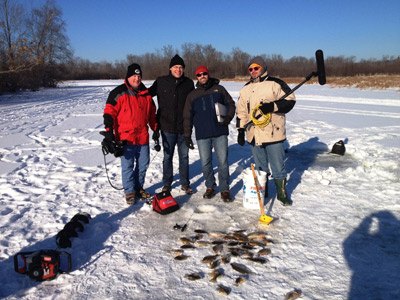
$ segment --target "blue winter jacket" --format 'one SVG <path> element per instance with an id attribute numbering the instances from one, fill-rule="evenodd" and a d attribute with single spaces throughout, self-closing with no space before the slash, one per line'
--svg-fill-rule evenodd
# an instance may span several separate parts
<path id="1" fill-rule="evenodd" d="M 229 123 L 233 118 L 235 114 L 235 103 L 230 95 L 223 86 L 219 85 L 220 80 L 213 78 L 209 78 L 208 82 L 204 86 L 197 81 L 196 89 L 190 92 L 187 97 L 184 109 L 183 117 L 184 133 L 184 137 L 191 137 L 193 125 L 195 128 L 195 134 L 196 140 L 204 139 L 224 135 L 228 135 L 229 131 L 228 127 Z M 227 122 L 223 125 L 218 122 L 215 105 L 217 102 L 226 106 L 227 110 Z"/>

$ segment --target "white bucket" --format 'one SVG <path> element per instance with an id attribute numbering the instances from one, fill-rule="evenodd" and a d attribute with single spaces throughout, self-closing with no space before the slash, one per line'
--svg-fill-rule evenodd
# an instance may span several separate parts
<path id="1" fill-rule="evenodd" d="M 251 169 L 246 169 L 243 173 L 243 207 L 250 209 L 260 209 L 256 186 L 255 185 L 253 174 Z M 258 179 L 258 183 L 262 204 L 264 205 L 265 188 L 267 176 L 267 173 L 259 170 L 255 170 L 256 175 Z"/>

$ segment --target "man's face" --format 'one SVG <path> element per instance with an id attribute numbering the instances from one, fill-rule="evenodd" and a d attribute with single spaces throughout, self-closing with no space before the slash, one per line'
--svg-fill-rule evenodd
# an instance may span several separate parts
<path id="1" fill-rule="evenodd" d="M 175 78 L 179 78 L 183 75 L 184 69 L 185 68 L 181 65 L 175 65 L 170 68 L 171 73 Z"/>
<path id="2" fill-rule="evenodd" d="M 207 72 L 203 72 L 196 74 L 196 76 L 200 84 L 206 84 L 209 78 L 209 76 Z"/>
<path id="3" fill-rule="evenodd" d="M 262 75 L 263 71 L 263 69 L 262 68 L 258 66 L 253 66 L 255 67 L 249 67 L 249 72 L 252 78 L 254 79 Z"/>
<path id="4" fill-rule="evenodd" d="M 133 88 L 137 89 L 139 86 L 142 80 L 142 77 L 139 75 L 133 75 L 128 78 L 129 85 L 130 84 Z"/>

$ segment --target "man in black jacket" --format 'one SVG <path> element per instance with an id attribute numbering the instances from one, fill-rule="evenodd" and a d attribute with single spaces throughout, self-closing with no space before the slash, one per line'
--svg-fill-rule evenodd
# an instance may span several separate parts
<path id="1" fill-rule="evenodd" d="M 163 161 L 163 187 L 162 191 L 170 191 L 173 180 L 173 165 L 172 161 L 175 148 L 177 145 L 179 158 L 179 170 L 181 189 L 187 194 L 193 194 L 193 190 L 190 186 L 189 177 L 189 160 L 188 155 L 189 149 L 185 143 L 183 133 L 183 112 L 187 96 L 194 88 L 194 82 L 190 79 L 183 75 L 185 66 L 183 59 L 179 55 L 175 55 L 171 60 L 170 65 L 170 71 L 168 75 L 158 77 L 151 87 L 148 89 L 152 97 L 157 96 L 158 103 L 157 122 L 161 131 L 164 156 Z M 158 139 L 160 134 L 158 129 L 153 135 L 154 140 Z"/>

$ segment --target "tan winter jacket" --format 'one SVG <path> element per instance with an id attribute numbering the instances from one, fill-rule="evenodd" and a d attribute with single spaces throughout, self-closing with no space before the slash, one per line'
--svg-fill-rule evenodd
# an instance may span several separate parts
<path id="1" fill-rule="evenodd" d="M 270 143 L 282 141 L 286 140 L 286 130 L 285 125 L 286 121 L 285 114 L 289 112 L 294 106 L 295 102 L 295 97 L 293 93 L 283 100 L 277 100 L 290 91 L 290 87 L 283 81 L 277 78 L 266 76 L 249 82 L 241 89 L 239 99 L 237 105 L 237 116 L 238 120 L 237 125 L 238 128 L 244 128 L 247 123 L 251 121 L 251 114 L 255 106 L 262 103 L 270 102 L 274 102 L 274 111 L 272 114 L 271 122 L 265 127 L 258 127 L 253 124 L 247 127 L 246 132 L 247 140 L 250 144 L 254 138 L 255 140 L 255 145 L 259 146 L 265 143 Z"/>

